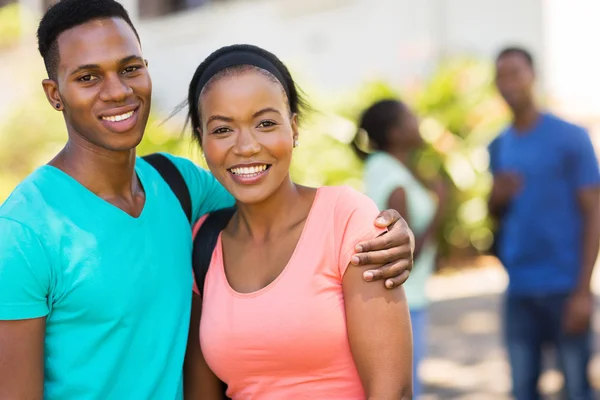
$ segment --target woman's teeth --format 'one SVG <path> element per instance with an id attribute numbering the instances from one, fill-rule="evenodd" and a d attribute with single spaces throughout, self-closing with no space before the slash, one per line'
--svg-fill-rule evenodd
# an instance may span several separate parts
<path id="1" fill-rule="evenodd" d="M 114 122 L 119 122 L 128 119 L 133 115 L 134 111 L 131 111 L 127 113 L 121 115 L 111 116 L 102 117 L 102 119 L 107 121 Z"/>
<path id="2" fill-rule="evenodd" d="M 266 170 L 267 169 L 267 165 L 262 165 L 258 166 L 244 167 L 239 167 L 231 168 L 230 170 L 233 174 L 240 175 L 251 175 L 260 173 Z"/>

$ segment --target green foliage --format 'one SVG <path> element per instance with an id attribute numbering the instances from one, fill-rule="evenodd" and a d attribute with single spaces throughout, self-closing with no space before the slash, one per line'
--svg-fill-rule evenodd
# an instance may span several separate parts
<path id="1" fill-rule="evenodd" d="M 291 173 L 296 182 L 311 186 L 348 184 L 360 190 L 362 186 L 362 163 L 354 154 L 349 145 L 357 129 L 355 124 L 361 112 L 374 102 L 381 99 L 401 96 L 422 117 L 421 132 L 427 143 L 426 148 L 413 159 L 414 167 L 426 180 L 444 176 L 451 185 L 451 194 L 443 230 L 440 236 L 442 254 L 447 256 L 484 251 L 491 241 L 490 225 L 485 204 L 491 181 L 488 173 L 487 144 L 506 121 L 506 113 L 491 84 L 491 66 L 474 60 L 461 59 L 444 61 L 425 84 L 401 92 L 381 81 L 369 82 L 349 93 L 337 94 L 337 97 L 313 96 L 311 100 L 316 110 L 302 126 L 299 146 L 294 152 Z M 29 173 L 52 158 L 64 144 L 66 137 L 63 117 L 48 104 L 40 90 L 38 95 L 28 99 L 0 128 L 0 202 Z M 203 163 L 198 147 L 190 141 L 188 135 L 182 136 L 181 125 L 160 125 L 161 119 L 151 116 L 143 142 L 137 151 L 141 155 L 157 151 L 164 151 L 193 158 L 197 162 Z"/>
<path id="2" fill-rule="evenodd" d="M 443 62 L 431 77 L 422 85 L 402 93 L 384 82 L 378 81 L 370 82 L 353 91 L 351 95 L 342 96 L 320 108 L 329 111 L 310 129 L 310 140 L 306 155 L 297 154 L 294 172 L 304 180 L 308 175 L 312 184 L 345 183 L 360 188 L 361 164 L 348 146 L 357 130 L 356 123 L 361 112 L 376 101 L 388 98 L 400 98 L 412 107 L 421 118 L 421 132 L 427 142 L 426 147 L 412 159 L 413 167 L 426 181 L 442 177 L 449 183 L 451 189 L 446 216 L 440 236 L 441 252 L 443 256 L 460 255 L 487 250 L 493 238 L 487 213 L 486 202 L 491 180 L 488 171 L 487 145 L 507 121 L 504 107 L 493 88 L 491 66 L 476 60 L 464 59 L 455 59 Z M 301 165 L 305 175 L 298 174 Z"/>
<path id="3" fill-rule="evenodd" d="M 448 254 L 451 250 L 458 251 L 472 249 L 483 251 L 488 249 L 493 238 L 487 213 L 486 203 L 491 181 L 488 169 L 487 145 L 507 121 L 507 115 L 503 104 L 493 88 L 491 65 L 470 59 L 457 59 L 444 61 L 433 76 L 414 98 L 414 107 L 418 114 L 424 116 L 421 129 L 429 145 L 419 159 L 417 167 L 424 176 L 432 176 L 440 174 L 448 177 L 453 186 L 452 194 L 442 233 L 442 252 Z"/>
<path id="4" fill-rule="evenodd" d="M 0 49 L 14 45 L 18 42 L 23 34 L 25 29 L 29 28 L 32 17 L 24 12 L 23 7 L 21 7 L 16 3 L 0 7 Z"/>

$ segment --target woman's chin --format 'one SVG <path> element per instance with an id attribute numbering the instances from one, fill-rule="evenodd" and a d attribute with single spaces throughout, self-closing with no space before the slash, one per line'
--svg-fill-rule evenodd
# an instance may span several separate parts
<path id="1" fill-rule="evenodd" d="M 266 193 L 265 191 L 258 188 L 254 188 L 252 189 L 245 189 L 229 190 L 232 194 L 238 204 L 243 205 L 254 205 L 262 203 L 270 197 L 273 193 Z"/>

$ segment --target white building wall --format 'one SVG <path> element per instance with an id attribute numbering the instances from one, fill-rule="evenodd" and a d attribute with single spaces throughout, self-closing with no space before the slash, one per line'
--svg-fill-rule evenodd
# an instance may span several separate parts
<path id="1" fill-rule="evenodd" d="M 257 0 L 210 6 L 186 13 L 150 20 L 140 20 L 139 27 L 146 56 L 150 59 L 157 105 L 169 110 L 185 97 L 186 86 L 197 64 L 212 51 L 221 46 L 234 43 L 252 43 L 269 49 L 285 61 L 299 78 L 323 90 L 335 90 L 351 86 L 371 77 L 379 77 L 395 83 L 399 83 L 426 76 L 443 55 L 469 54 L 491 58 L 500 47 L 508 43 L 520 44 L 529 47 L 538 56 L 543 55 L 544 35 L 541 0 Z"/>

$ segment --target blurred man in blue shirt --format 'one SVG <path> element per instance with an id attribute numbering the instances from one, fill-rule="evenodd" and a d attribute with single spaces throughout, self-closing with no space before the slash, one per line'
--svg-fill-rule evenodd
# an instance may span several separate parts
<path id="1" fill-rule="evenodd" d="M 535 102 L 533 89 L 535 76 L 533 57 L 522 48 L 506 48 L 496 58 L 496 85 L 513 114 L 513 121 L 490 145 L 490 163 L 494 181 L 489 201 L 489 212 L 497 218 L 500 227 L 497 239 L 497 253 L 508 273 L 510 281 L 505 303 L 505 334 L 512 372 L 514 394 L 517 400 L 538 399 L 537 385 L 541 369 L 542 345 L 549 343 L 554 345 L 564 374 L 568 399 L 592 400 L 587 371 L 591 350 L 590 320 L 593 304 L 590 282 L 599 247 L 600 235 L 600 174 L 597 160 L 590 138 L 584 129 L 538 109 Z"/>

